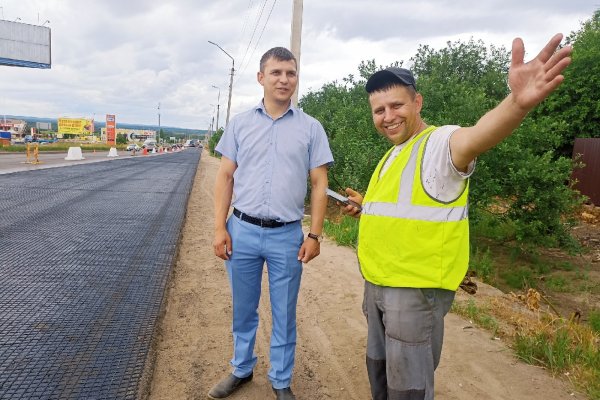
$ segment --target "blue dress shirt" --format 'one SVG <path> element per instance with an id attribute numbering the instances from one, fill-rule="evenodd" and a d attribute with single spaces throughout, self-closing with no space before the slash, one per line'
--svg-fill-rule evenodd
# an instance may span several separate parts
<path id="1" fill-rule="evenodd" d="M 232 205 L 242 212 L 254 217 L 288 222 L 302 219 L 304 212 L 304 200 L 306 196 L 309 171 L 320 166 L 333 164 L 333 158 L 325 131 L 319 122 L 296 107 L 290 106 L 284 114 L 275 120 L 267 114 L 262 100 L 259 105 L 250 110 L 235 116 L 229 123 L 215 150 L 238 165 L 234 175 L 233 198 Z"/>

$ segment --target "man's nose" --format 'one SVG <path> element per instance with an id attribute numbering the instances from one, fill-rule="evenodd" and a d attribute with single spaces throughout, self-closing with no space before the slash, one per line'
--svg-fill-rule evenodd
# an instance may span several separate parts
<path id="1" fill-rule="evenodd" d="M 386 108 L 384 111 L 384 119 L 385 121 L 389 121 L 393 119 L 394 117 L 393 113 L 391 109 Z"/>

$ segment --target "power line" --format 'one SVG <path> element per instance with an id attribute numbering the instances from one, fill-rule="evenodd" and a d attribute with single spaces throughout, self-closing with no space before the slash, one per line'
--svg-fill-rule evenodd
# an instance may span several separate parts
<path id="1" fill-rule="evenodd" d="M 238 77 L 236 81 L 240 79 L 241 76 L 250 63 L 255 52 L 259 44 L 265 30 L 276 3 L 277 3 L 277 0 L 274 0 L 266 20 L 264 25 L 253 50 L 250 57 L 249 57 L 248 61 L 241 71 L 241 72 L 238 73 Z"/>
<path id="2" fill-rule="evenodd" d="M 241 58 L 239 52 L 242 47 L 241 43 L 243 42 L 245 37 L 246 29 L 248 26 L 248 21 L 250 13 L 252 6 L 253 0 L 249 0 L 246 12 L 245 14 L 240 43 L 238 47 L 238 53 L 236 58 L 239 60 L 243 60 L 244 57 L 245 59 L 246 54 L 242 57 Z"/>
<path id="3" fill-rule="evenodd" d="M 251 36 L 246 49 L 245 54 L 240 63 L 242 66 L 245 58 L 245 56 L 248 52 L 248 50 L 250 47 L 254 38 L 254 36 L 258 27 L 261 18 L 265 7 L 268 0 L 265 0 L 255 21 L 255 25 Z"/>

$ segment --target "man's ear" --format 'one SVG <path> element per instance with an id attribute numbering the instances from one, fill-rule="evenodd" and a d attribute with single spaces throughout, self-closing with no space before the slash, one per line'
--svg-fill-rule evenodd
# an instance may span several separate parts
<path id="1" fill-rule="evenodd" d="M 260 85 L 264 86 L 263 81 L 264 77 L 264 73 L 263 73 L 259 71 L 258 73 L 257 71 L 257 80 Z"/>
<path id="2" fill-rule="evenodd" d="M 417 105 L 417 109 L 420 114 L 423 104 L 423 98 L 421 94 L 420 93 L 416 93 L 415 98 L 415 102 Z"/>

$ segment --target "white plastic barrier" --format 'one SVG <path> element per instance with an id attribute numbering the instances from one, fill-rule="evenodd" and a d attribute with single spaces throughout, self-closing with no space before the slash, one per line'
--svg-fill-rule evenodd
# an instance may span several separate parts
<path id="1" fill-rule="evenodd" d="M 69 147 L 67 157 L 65 157 L 65 160 L 82 160 L 86 159 L 82 156 L 82 152 L 81 147 Z"/>
<path id="2" fill-rule="evenodd" d="M 109 153 L 107 157 L 117 157 L 119 156 L 117 152 L 117 149 L 115 147 L 111 147 L 109 151 Z"/>

